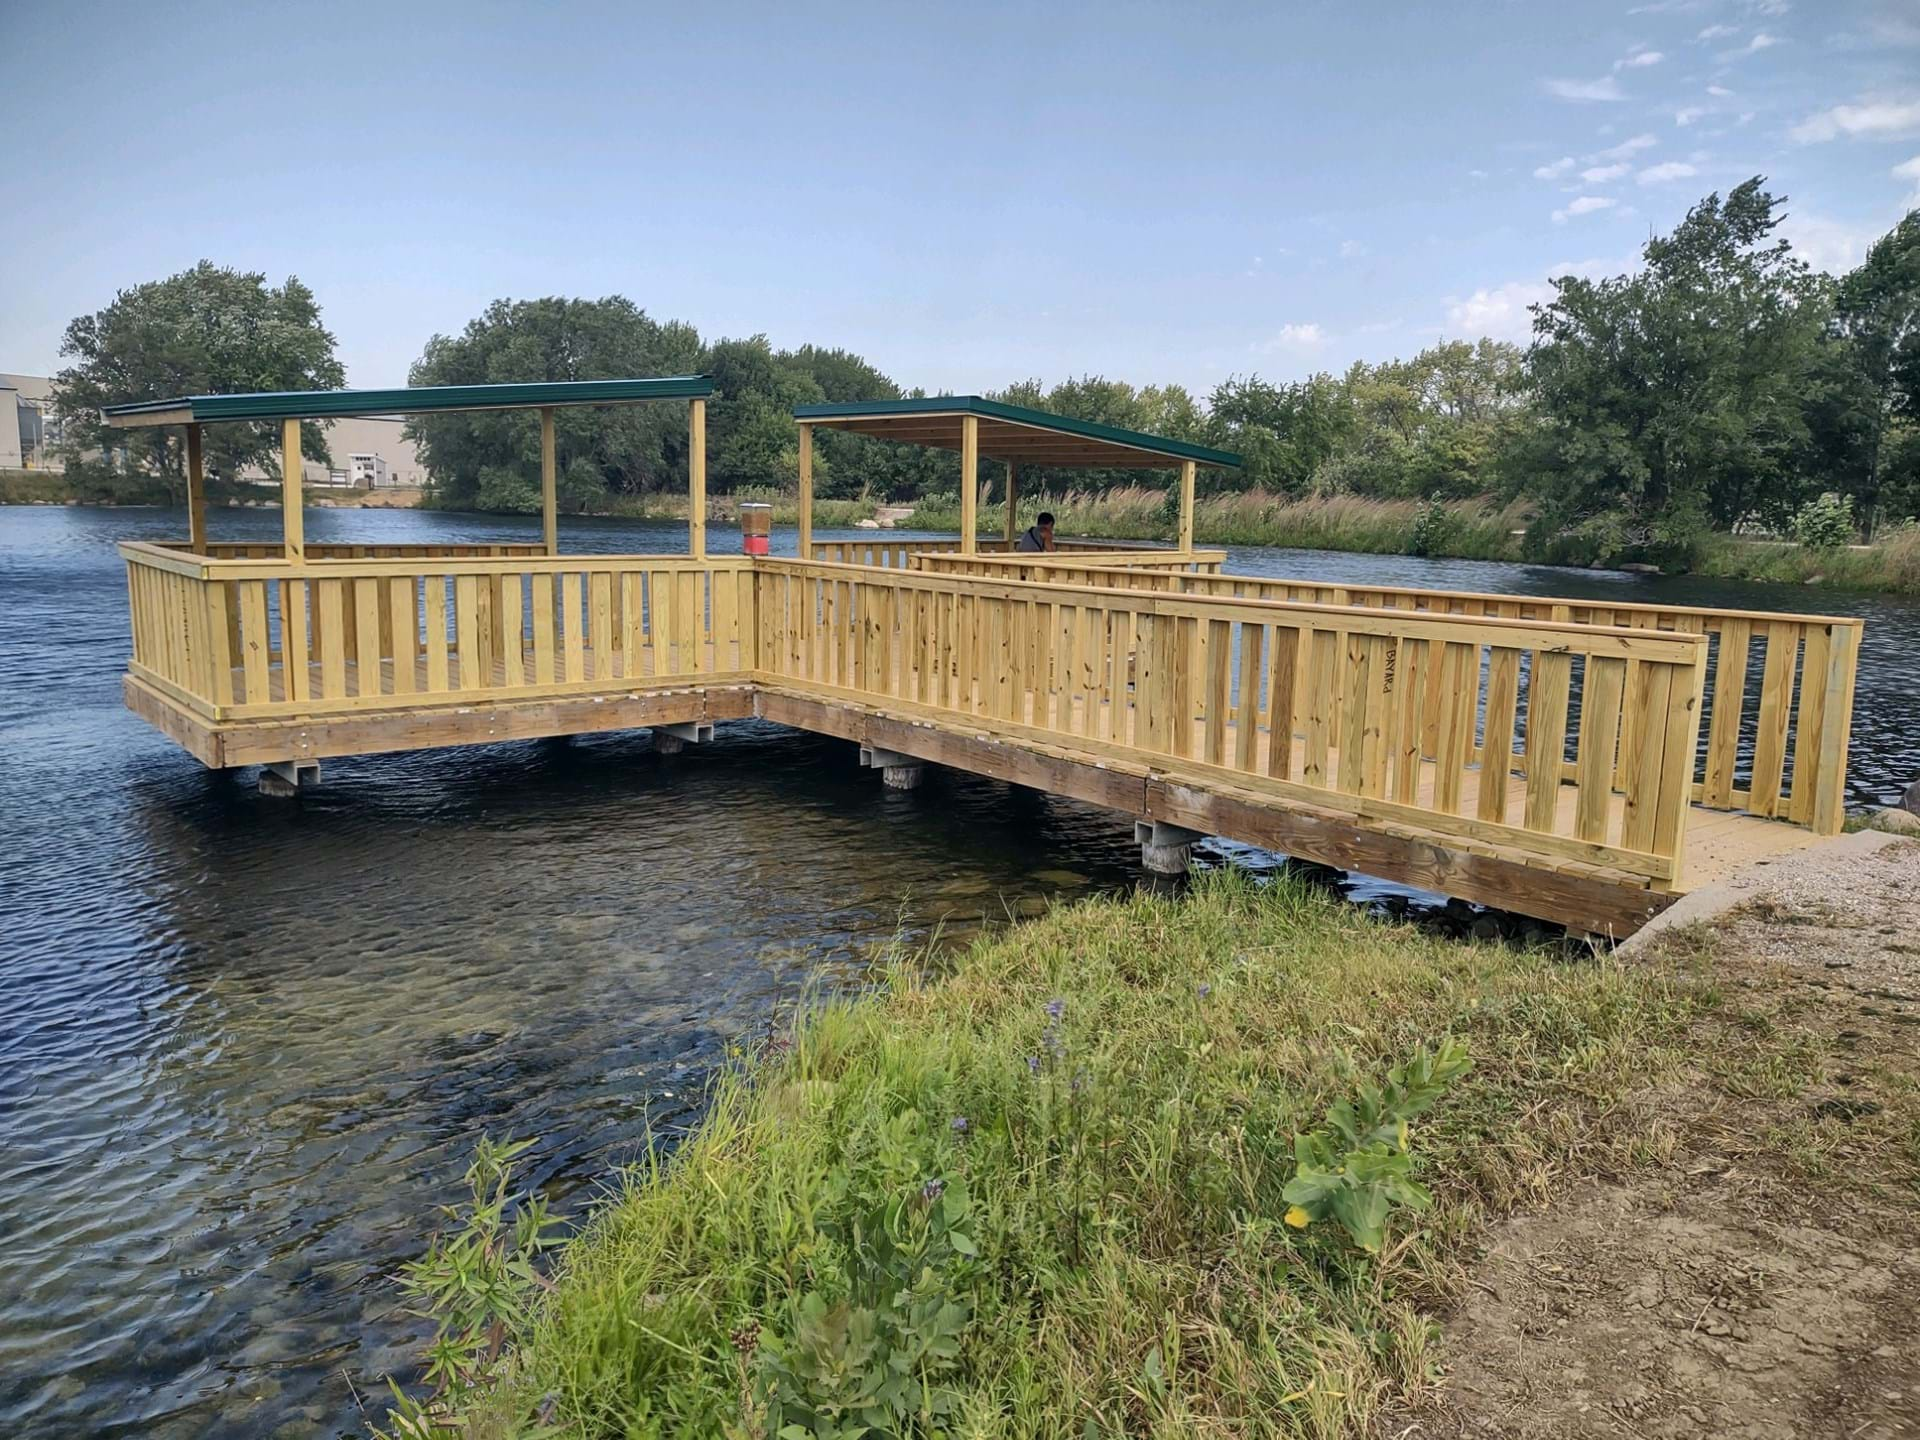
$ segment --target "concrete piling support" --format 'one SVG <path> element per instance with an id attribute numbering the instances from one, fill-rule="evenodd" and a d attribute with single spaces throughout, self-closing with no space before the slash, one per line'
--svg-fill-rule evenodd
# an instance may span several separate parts
<path id="1" fill-rule="evenodd" d="M 1135 821 L 1135 837 L 1141 848 L 1143 868 L 1156 877 L 1176 877 L 1185 875 L 1189 869 L 1192 845 L 1205 837 L 1202 833 L 1160 821 Z"/>
<path id="2" fill-rule="evenodd" d="M 262 768 L 258 782 L 260 794 L 276 798 L 291 798 L 296 796 L 303 787 L 319 785 L 322 770 L 318 761 L 295 761 L 271 762 Z"/>
<path id="3" fill-rule="evenodd" d="M 882 771 L 883 783 L 886 788 L 899 791 L 910 791 L 918 788 L 924 779 L 925 763 L 919 759 L 892 751 L 863 744 L 860 751 L 860 764 L 865 768 L 876 768 Z"/>

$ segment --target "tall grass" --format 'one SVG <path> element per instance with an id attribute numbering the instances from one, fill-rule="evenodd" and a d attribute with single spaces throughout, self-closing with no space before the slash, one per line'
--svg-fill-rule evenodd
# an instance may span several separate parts
<path id="1" fill-rule="evenodd" d="M 610 495 L 594 505 L 591 514 L 624 518 L 685 522 L 689 513 L 688 498 L 683 494 L 656 493 L 641 495 Z M 770 489 L 743 489 L 730 495 L 712 497 L 711 512 L 722 521 L 736 519 L 739 503 L 747 500 L 772 504 L 774 524 L 796 525 L 799 511 L 797 497 Z M 875 507 L 872 502 L 850 499 L 816 499 L 814 507 L 814 525 L 824 528 L 851 528 L 861 520 L 873 517 Z"/>
<path id="2" fill-rule="evenodd" d="M 1829 588 L 1920 594 L 1920 525 L 1910 524 L 1886 532 L 1870 546 L 1819 550 L 1796 544 L 1759 542 L 1724 536 L 1713 537 L 1705 546 L 1699 565 L 1700 573 L 1718 577 L 1800 584 L 1815 584 Z"/>
<path id="3" fill-rule="evenodd" d="M 0 504 L 159 505 L 172 503 L 168 487 L 159 477 L 117 474 L 104 466 L 72 466 L 65 472 L 40 470 L 0 469 Z"/>
<path id="4" fill-rule="evenodd" d="M 1472 500 L 1439 503 L 1366 499 L 1353 496 L 1295 499 L 1258 490 L 1201 496 L 1195 503 L 1195 541 L 1202 544 L 1245 544 L 1384 553 L 1425 554 L 1487 559 L 1518 558 L 1519 536 L 1530 516 L 1524 506 Z M 1169 505 L 1167 490 L 1123 486 L 1106 492 L 1079 491 L 1019 497 L 1016 528 L 1029 526 L 1042 510 L 1055 514 L 1061 536 L 1168 540 L 1176 534 L 1177 514 Z M 941 496 L 918 502 L 911 524 L 916 528 L 957 531 L 960 522 L 957 496 Z M 1004 525 L 1004 507 L 984 507 L 979 518 L 983 532 L 994 533 Z"/>
<path id="5" fill-rule="evenodd" d="M 974 943 L 939 977 L 901 966 L 874 995 L 825 1001 L 714 1083 L 704 1125 L 668 1160 L 636 1170 L 566 1251 L 553 1285 L 505 1339 L 498 1384 L 462 1414 L 460 1435 L 507 1435 L 537 1417 L 561 1435 L 762 1435 L 770 1396 L 843 1397 L 897 1377 L 920 1410 L 871 1433 L 1033 1437 L 1361 1434 L 1388 1397 L 1429 1383 L 1436 1363 L 1423 1307 L 1456 1291 L 1478 1216 L 1542 1197 L 1566 1172 L 1631 1163 L 1643 1141 L 1620 1098 L 1676 1064 L 1675 1040 L 1714 995 L 1668 971 L 1435 940 L 1286 881 L 1263 888 L 1231 874 L 1208 879 L 1187 899 L 1136 897 L 1091 901 Z M 1410 1140 L 1437 1203 L 1420 1224 L 1398 1222 L 1378 1256 L 1363 1255 L 1325 1222 L 1294 1229 L 1281 1190 L 1294 1171 L 1293 1137 L 1398 1059 L 1449 1034 L 1466 1040 L 1476 1065 Z"/>

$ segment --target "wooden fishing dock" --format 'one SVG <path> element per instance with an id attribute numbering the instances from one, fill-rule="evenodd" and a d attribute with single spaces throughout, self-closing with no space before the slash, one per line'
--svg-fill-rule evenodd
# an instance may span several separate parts
<path id="1" fill-rule="evenodd" d="M 124 543 L 133 626 L 126 703 L 212 768 L 261 764 L 286 787 L 329 757 L 648 727 L 671 746 L 704 738 L 716 723 L 753 716 L 855 741 L 892 783 L 911 784 L 929 761 L 1077 798 L 1134 816 L 1148 860 L 1178 858 L 1197 836 L 1216 835 L 1615 937 L 1629 934 L 1687 890 L 1840 829 L 1859 620 L 1259 579 L 1224 574 L 1222 552 L 1195 549 L 1191 529 L 1196 469 L 1239 463 L 1228 453 L 965 397 L 799 407 L 801 536 L 797 558 L 708 555 L 704 515 L 706 379 L 674 379 L 187 398 L 110 409 L 112 423 L 185 425 L 193 531 L 186 540 Z M 521 408 L 539 415 L 545 509 L 541 544 L 480 546 L 307 546 L 300 527 L 298 425 L 303 419 Z M 812 540 L 812 439 L 819 427 L 956 451 L 966 476 L 988 459 L 1004 464 L 1008 497 L 1026 465 L 1172 469 L 1178 476 L 1181 539 L 1174 549 L 1078 541 L 1047 554 L 1013 553 L 1013 534 L 979 540 L 976 487 L 962 485 L 963 533 L 951 540 Z M 686 555 L 561 555 L 555 509 L 556 407 L 673 402 L 688 405 L 691 521 Z M 227 544 L 207 539 L 198 463 L 200 426 L 237 420 L 281 425 L 287 507 L 281 544 Z"/>

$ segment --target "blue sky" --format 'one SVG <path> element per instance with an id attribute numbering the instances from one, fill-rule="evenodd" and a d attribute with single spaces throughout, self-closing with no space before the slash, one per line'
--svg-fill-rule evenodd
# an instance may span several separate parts
<path id="1" fill-rule="evenodd" d="M 1207 388 L 1236 372 L 1283 378 L 1413 351 L 1443 335 L 1521 337 L 1549 273 L 1618 270 L 1701 195 L 1762 171 L 1792 200 L 1789 233 L 1823 267 L 1847 266 L 1920 195 L 1920 0 L 1670 0 L 1532 4 L 652 6 L 389 3 L 378 5 L 7 5 L 1 118 L 13 139 L 8 222 L 0 231 L 0 370 L 48 373 L 67 320 L 110 302 L 114 290 L 209 259 L 311 284 L 354 385 L 399 384 L 430 333 L 455 331 L 497 296 L 623 294 L 710 337 L 764 332 L 780 347 L 810 342 L 858 350 L 903 383 L 956 391 L 1089 373 Z"/>

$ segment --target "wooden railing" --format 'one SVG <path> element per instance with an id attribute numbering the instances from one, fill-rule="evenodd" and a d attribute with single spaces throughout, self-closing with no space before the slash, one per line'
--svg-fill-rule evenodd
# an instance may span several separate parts
<path id="1" fill-rule="evenodd" d="M 779 560 L 761 562 L 757 577 L 759 681 L 905 712 L 983 722 L 996 736 L 1068 748 L 1119 764 L 1146 764 L 1443 840 L 1603 867 L 1661 888 L 1678 881 L 1707 647 L 1703 636 L 1618 627 L 1212 598 L 1118 588 L 994 581 L 916 571 Z M 1577 684 L 1586 695 L 1576 714 L 1570 699 Z"/>
<path id="2" fill-rule="evenodd" d="M 921 557 L 933 554 L 959 555 L 959 536 L 933 538 L 814 541 L 812 558 L 830 563 L 853 563 L 900 569 L 910 568 Z M 1093 539 L 1063 539 L 1056 542 L 1059 551 L 1100 565 L 1164 565 L 1180 561 L 1179 551 L 1149 545 Z M 976 553 L 982 555 L 1011 554 L 1012 546 L 1003 538 L 981 538 Z M 1209 552 L 1224 557 L 1224 552 Z"/>
<path id="3" fill-rule="evenodd" d="M 1089 553 L 1067 550 L 1045 554 L 1023 553 L 994 553 L 967 555 L 952 551 L 927 551 L 914 557 L 912 567 L 940 573 L 1007 579 L 1045 581 L 1064 573 L 1080 574 L 1094 569 L 1140 571 L 1149 575 L 1159 573 L 1218 574 L 1227 559 L 1225 550 L 1210 550 L 1186 552 L 1144 549 L 1124 552 Z"/>
<path id="4" fill-rule="evenodd" d="M 1786 820 L 1826 834 L 1838 833 L 1844 820 L 1848 739 L 1863 622 L 1852 618 L 1330 583 L 1319 581 L 1141 570 L 1102 564 L 1053 569 L 1058 583 L 1103 585 L 1285 603 L 1310 603 L 1630 628 L 1705 636 L 1709 644 L 1702 732 L 1693 767 L 1693 799 L 1709 807 Z"/>
<path id="5" fill-rule="evenodd" d="M 848 563 L 899 569 L 907 569 L 913 556 L 927 551 L 957 547 L 957 538 L 930 540 L 883 539 L 840 541 L 815 541 L 812 546 L 813 558 L 832 563 Z"/>
<path id="6" fill-rule="evenodd" d="M 752 561 L 746 557 L 696 561 L 684 556 L 375 557 L 291 566 L 277 559 L 206 559 L 157 545 L 124 544 L 132 611 L 132 673 L 212 719 L 294 718 L 368 709 L 570 695 L 617 687 L 742 678 L 753 669 Z"/>
<path id="7" fill-rule="evenodd" d="M 433 543 L 411 544 L 309 543 L 304 547 L 307 561 L 382 558 L 496 558 L 546 555 L 546 549 L 541 543 Z M 187 541 L 151 542 L 166 550 L 220 560 L 247 559 L 281 559 L 285 548 L 280 541 L 211 542 L 195 552 Z"/>

